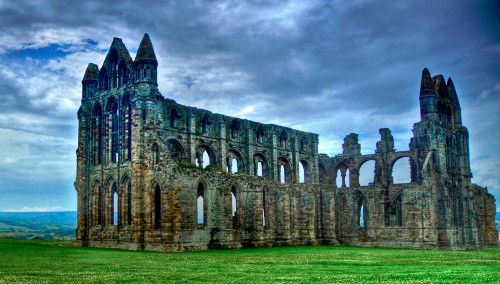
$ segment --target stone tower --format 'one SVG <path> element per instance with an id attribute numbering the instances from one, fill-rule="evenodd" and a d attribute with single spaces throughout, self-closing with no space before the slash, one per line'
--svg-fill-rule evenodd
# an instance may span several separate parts
<path id="1" fill-rule="evenodd" d="M 121 39 L 114 38 L 102 66 L 89 64 L 82 80 L 82 100 L 78 115 L 79 124 L 77 156 L 77 171 L 75 184 L 78 200 L 78 223 L 75 242 L 83 246 L 111 247 L 167 251 L 288 245 L 323 244 L 345 244 L 365 246 L 459 249 L 479 248 L 496 243 L 494 220 L 494 200 L 486 189 L 471 183 L 467 129 L 462 125 L 460 105 L 452 80 L 445 83 L 442 75 L 431 77 L 427 69 L 423 70 L 420 95 L 421 121 L 415 124 L 409 151 L 396 151 L 391 130 L 384 128 L 380 129 L 381 140 L 377 143 L 375 154 L 362 155 L 357 133 L 350 133 L 344 141 L 343 153 L 334 157 L 318 153 L 318 135 L 285 127 L 246 120 L 183 105 L 162 96 L 158 89 L 158 62 L 149 35 L 145 34 L 140 44 L 136 57 L 132 59 Z M 401 158 L 409 159 L 411 180 L 407 183 L 394 183 L 393 166 Z M 375 162 L 373 182 L 360 186 L 359 176 L 360 170 L 367 161 Z"/>

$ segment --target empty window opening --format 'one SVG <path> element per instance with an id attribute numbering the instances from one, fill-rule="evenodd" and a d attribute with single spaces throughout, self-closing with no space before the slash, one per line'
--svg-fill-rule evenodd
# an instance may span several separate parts
<path id="1" fill-rule="evenodd" d="M 266 195 L 265 191 L 263 191 L 262 206 L 262 226 L 265 228 L 267 226 L 266 221 Z"/>
<path id="2" fill-rule="evenodd" d="M 349 169 L 345 168 L 346 167 L 341 167 L 337 172 L 336 183 L 337 187 L 348 187 L 350 186 L 350 182 Z"/>
<path id="3" fill-rule="evenodd" d="M 366 227 L 365 216 L 365 211 L 364 204 L 361 204 L 360 208 L 359 206 L 359 227 L 364 228 Z"/>
<path id="4" fill-rule="evenodd" d="M 203 153 L 201 156 L 202 157 L 197 158 L 195 161 L 196 166 L 199 167 L 201 164 L 202 168 L 206 168 L 209 164 L 210 166 L 210 158 L 207 151 L 205 149 Z"/>
<path id="5" fill-rule="evenodd" d="M 238 173 L 238 160 L 235 158 L 232 159 L 231 168 L 231 172 L 234 173 Z"/>
<path id="6" fill-rule="evenodd" d="M 367 186 L 374 182 L 375 172 L 375 162 L 374 160 L 370 160 L 363 163 L 359 171 L 359 184 L 362 186 Z"/>
<path id="7" fill-rule="evenodd" d="M 231 213 L 233 224 L 233 228 L 236 228 L 238 224 L 237 223 L 237 209 L 236 188 L 234 185 L 231 189 Z"/>
<path id="8" fill-rule="evenodd" d="M 119 112 L 118 105 L 116 102 L 112 104 L 111 111 L 111 132 L 111 158 L 112 162 L 118 162 L 119 156 Z"/>
<path id="9" fill-rule="evenodd" d="M 204 196 L 205 192 L 204 187 L 202 183 L 199 183 L 197 191 L 197 224 L 201 225 L 205 224 L 205 209 Z"/>
<path id="10" fill-rule="evenodd" d="M 263 176 L 262 169 L 262 162 L 258 161 L 260 162 L 257 162 L 256 173 L 257 176 Z"/>
<path id="11" fill-rule="evenodd" d="M 154 228 L 157 229 L 161 228 L 161 215 L 162 217 L 161 210 L 161 190 L 159 185 L 156 185 L 154 191 L 154 205 L 153 210 L 154 210 L 153 214 L 154 220 L 153 219 Z"/>
<path id="12" fill-rule="evenodd" d="M 280 168 L 280 183 L 284 184 L 285 182 L 285 169 L 284 165 L 281 165 Z"/>
<path id="13" fill-rule="evenodd" d="M 304 164 L 306 162 L 301 161 L 299 164 L 299 183 L 305 183 L 306 179 L 306 171 L 305 167 L 306 168 Z"/>
<path id="14" fill-rule="evenodd" d="M 393 172 L 392 170 L 393 179 L 393 183 L 395 184 L 410 183 L 411 181 L 411 173 L 410 158 L 406 157 L 402 157 L 395 162 L 393 166 Z"/>
<path id="15" fill-rule="evenodd" d="M 113 216 L 113 225 L 118 225 L 119 223 L 119 202 L 118 193 L 115 191 L 114 191 L 112 196 L 113 204 L 113 210 L 112 208 Z"/>

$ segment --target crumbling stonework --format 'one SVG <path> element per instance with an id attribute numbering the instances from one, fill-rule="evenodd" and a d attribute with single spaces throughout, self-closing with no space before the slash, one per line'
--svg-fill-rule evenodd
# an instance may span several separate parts
<path id="1" fill-rule="evenodd" d="M 318 135 L 275 125 L 259 123 L 182 105 L 163 97 L 157 89 L 157 62 L 151 41 L 147 33 L 142 40 L 135 59 L 131 58 L 121 39 L 114 39 L 101 69 L 90 63 L 82 81 L 82 103 L 78 112 L 79 126 L 76 187 L 78 198 L 78 225 L 75 242 L 83 246 L 110 247 L 170 251 L 286 245 L 345 244 L 368 246 L 456 249 L 474 249 L 498 243 L 494 223 L 494 199 L 486 189 L 471 183 L 467 130 L 461 123 L 460 105 L 451 79 L 446 83 L 441 75 L 431 78 L 429 71 L 424 68 L 420 95 L 421 121 L 414 125 L 409 151 L 395 151 L 393 138 L 389 129 L 380 129 L 381 139 L 374 154 L 361 156 L 357 133 L 345 137 L 342 154 L 332 157 L 318 153 Z M 408 158 L 411 166 L 411 183 L 394 184 L 392 173 L 395 162 L 401 158 Z M 366 186 L 359 186 L 359 171 L 364 162 L 375 161 L 374 181 Z"/>

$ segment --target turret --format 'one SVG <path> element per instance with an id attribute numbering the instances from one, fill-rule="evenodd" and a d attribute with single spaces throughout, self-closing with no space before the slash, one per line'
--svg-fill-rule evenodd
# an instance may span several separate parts
<path id="1" fill-rule="evenodd" d="M 432 120 L 437 121 L 438 119 L 437 108 L 437 104 L 438 98 L 436 94 L 432 78 L 428 69 L 424 68 L 422 72 L 422 76 L 421 83 L 419 101 L 420 99 L 421 120 Z"/>
<path id="2" fill-rule="evenodd" d="M 457 125 L 461 125 L 462 123 L 461 113 L 461 109 L 457 94 L 455 88 L 454 84 L 451 78 L 448 78 L 447 85 L 448 91 L 453 109 L 453 113 L 454 123 Z"/>
<path id="3" fill-rule="evenodd" d="M 149 83 L 157 85 L 157 68 L 158 64 L 153 47 L 153 46 L 148 34 L 146 33 L 143 37 L 140 44 L 139 48 L 134 61 L 136 73 L 136 82 L 141 83 Z"/>
<path id="4" fill-rule="evenodd" d="M 85 74 L 82 80 L 82 100 L 93 97 L 92 96 L 92 94 L 96 92 L 98 84 L 98 76 L 99 70 L 97 65 L 92 63 L 90 63 L 87 67 Z"/>

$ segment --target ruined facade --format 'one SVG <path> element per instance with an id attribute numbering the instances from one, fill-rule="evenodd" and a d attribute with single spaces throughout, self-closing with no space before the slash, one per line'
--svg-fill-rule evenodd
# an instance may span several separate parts
<path id="1" fill-rule="evenodd" d="M 361 155 L 357 134 L 351 133 L 344 140 L 343 153 L 334 157 L 318 153 L 318 135 L 271 124 L 265 124 L 223 115 L 179 104 L 162 96 L 157 89 L 157 62 L 151 41 L 146 33 L 133 61 L 121 39 L 114 38 L 102 67 L 89 63 L 82 82 L 82 102 L 78 112 L 79 128 L 76 187 L 78 199 L 78 225 L 75 242 L 83 246 L 110 247 L 167 251 L 288 245 L 325 244 L 343 244 L 367 246 L 451 249 L 474 249 L 497 244 L 497 234 L 494 223 L 495 206 L 493 196 L 484 188 L 471 183 L 467 129 L 462 125 L 460 105 L 451 78 L 446 83 L 442 75 L 432 77 L 427 69 L 423 70 L 420 93 L 421 121 L 414 125 L 409 151 L 395 151 L 390 129 L 380 129 L 381 138 L 374 154 Z M 395 162 L 402 158 L 408 159 L 411 166 L 411 179 L 410 183 L 394 184 L 392 172 Z M 366 161 L 375 161 L 374 181 L 366 186 L 360 186 L 359 175 L 360 169 Z"/>

